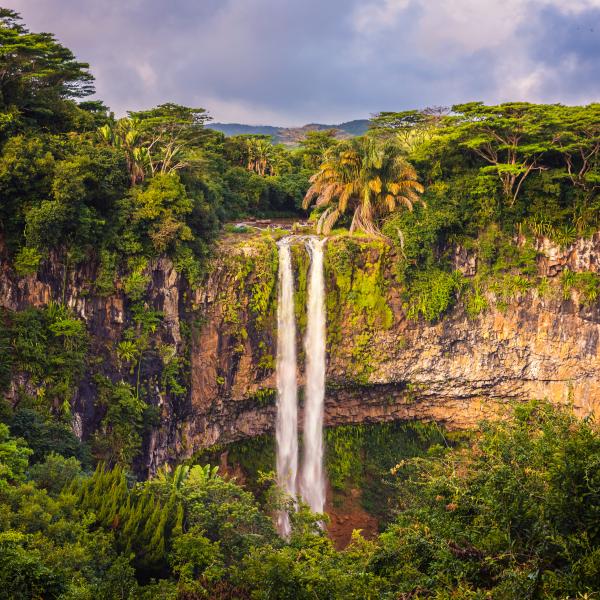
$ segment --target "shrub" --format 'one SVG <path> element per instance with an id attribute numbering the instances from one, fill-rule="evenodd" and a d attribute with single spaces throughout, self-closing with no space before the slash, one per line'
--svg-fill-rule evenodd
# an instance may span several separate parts
<path id="1" fill-rule="evenodd" d="M 434 269 L 417 275 L 406 291 L 407 299 L 406 305 L 407 315 L 410 319 L 417 319 L 421 316 L 428 321 L 434 321 L 438 319 L 452 307 L 464 286 L 464 279 L 461 273 L 457 271 L 450 273 L 438 269 Z"/>
<path id="2" fill-rule="evenodd" d="M 14 267 L 17 274 L 21 276 L 25 276 L 34 274 L 37 272 L 42 256 L 36 248 L 24 246 L 19 251 L 15 257 L 14 262 Z"/>

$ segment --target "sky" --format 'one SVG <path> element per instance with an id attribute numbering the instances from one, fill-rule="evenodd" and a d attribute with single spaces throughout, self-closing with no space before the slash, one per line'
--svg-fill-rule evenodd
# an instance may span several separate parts
<path id="1" fill-rule="evenodd" d="M 387 110 L 401 110 L 479 100 L 489 103 L 516 100 L 578 104 L 600 101 L 600 0 L 3 0 L 1 5 L 19 11 L 30 31 L 50 31 L 82 61 L 89 62 L 96 81 L 97 94 L 119 117 L 127 111 L 148 108 L 167 101 L 207 109 L 216 121 L 295 126 L 311 122 L 338 123 Z"/>

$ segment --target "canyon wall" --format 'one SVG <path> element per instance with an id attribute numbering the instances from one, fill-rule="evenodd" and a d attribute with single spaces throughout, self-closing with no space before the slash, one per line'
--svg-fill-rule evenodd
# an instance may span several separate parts
<path id="1" fill-rule="evenodd" d="M 600 412 L 600 307 L 598 302 L 583 302 L 575 291 L 565 295 L 559 280 L 562 270 L 598 272 L 600 265 L 600 234 L 562 250 L 544 239 L 537 241 L 539 275 L 549 284 L 513 294 L 507 302 L 488 292 L 487 308 L 476 315 L 466 313 L 462 302 L 436 322 L 408 318 L 395 267 L 404 259 L 382 242 L 343 237 L 329 240 L 326 256 L 328 331 L 328 355 L 326 425 L 405 419 L 435 420 L 451 428 L 474 427 L 484 417 L 501 413 L 507 401 L 546 398 L 554 402 L 571 404 L 580 416 Z M 231 235 L 221 240 L 204 283 L 197 289 L 190 289 L 167 259 L 156 260 L 147 266 L 146 307 L 163 312 L 162 322 L 155 335 L 155 345 L 167 345 L 190 356 L 188 395 L 174 397 L 156 385 L 148 384 L 148 402 L 157 407 L 159 420 L 145 438 L 141 470 L 152 472 L 162 463 L 190 456 L 199 449 L 273 431 L 275 398 L 274 360 L 277 258 L 275 240 L 266 235 Z M 119 285 L 109 296 L 94 294 L 95 265 L 91 264 L 65 270 L 58 260 L 48 260 L 36 275 L 18 278 L 5 259 L 0 269 L 0 306 L 13 311 L 46 304 L 52 299 L 65 301 L 88 325 L 95 357 L 100 358 L 102 372 L 113 380 L 129 376 L 116 359 L 116 349 L 130 318 L 127 297 Z M 101 418 L 92 377 L 84 377 L 72 401 L 74 430 L 82 437 L 89 436 Z M 308 256 L 300 239 L 293 249 L 296 278 L 296 313 L 300 336 L 305 328 L 306 280 Z M 470 278 L 477 270 L 477 257 L 458 247 L 454 255 L 455 268 Z M 149 382 L 158 381 L 164 365 L 157 353 L 149 353 L 140 376 Z M 20 386 L 28 383 L 16 373 L 8 398 Z M 299 381 L 303 375 L 303 349 L 299 339 Z M 182 335 L 183 323 L 190 334 L 188 340 Z"/>

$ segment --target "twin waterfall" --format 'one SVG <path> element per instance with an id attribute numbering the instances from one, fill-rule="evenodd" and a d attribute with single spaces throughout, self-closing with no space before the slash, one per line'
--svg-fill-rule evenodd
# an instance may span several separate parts
<path id="1" fill-rule="evenodd" d="M 325 292 L 323 270 L 323 247 L 326 240 L 310 236 L 307 243 L 311 260 L 308 284 L 307 327 L 304 343 L 306 359 L 306 378 L 304 407 L 303 456 L 300 484 L 301 496 L 314 512 L 323 513 L 325 498 L 325 478 L 323 468 L 323 423 L 325 384 L 325 347 L 326 339 Z M 294 309 L 294 282 L 289 237 L 279 241 L 279 293 L 277 315 L 277 361 L 276 370 L 278 395 L 277 400 L 276 437 L 277 445 L 277 476 L 279 485 L 284 492 L 292 498 L 296 497 L 298 468 L 297 378 L 296 355 L 296 331 Z M 278 531 L 284 537 L 289 537 L 291 530 L 288 513 L 282 510 L 277 518 Z"/>

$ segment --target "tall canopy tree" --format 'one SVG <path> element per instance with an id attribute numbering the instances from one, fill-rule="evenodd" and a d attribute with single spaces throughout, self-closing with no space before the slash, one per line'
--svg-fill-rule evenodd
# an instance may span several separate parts
<path id="1" fill-rule="evenodd" d="M 28 123 L 39 123 L 56 129 L 61 120 L 58 115 L 66 110 L 65 101 L 86 96 L 94 92 L 93 77 L 88 70 L 89 65 L 76 60 L 72 52 L 57 42 L 53 35 L 48 33 L 31 33 L 21 24 L 19 14 L 9 9 L 0 8 L 0 128 L 4 129 L 19 122 Z"/>
<path id="2" fill-rule="evenodd" d="M 254 136 L 247 139 L 248 162 L 247 166 L 249 170 L 254 172 L 261 176 L 265 176 L 271 172 L 274 155 L 273 150 L 273 146 L 270 141 L 264 136 Z"/>
<path id="3" fill-rule="evenodd" d="M 112 145 L 123 150 L 126 157 L 132 185 L 139 183 L 147 176 L 170 173 L 199 163 L 198 153 L 194 151 L 206 133 L 203 126 L 209 118 L 204 108 L 193 108 L 167 103 L 146 111 L 129 112 L 128 116 L 111 124 L 106 124 L 99 128 L 99 133 L 102 139 Z"/>
<path id="4" fill-rule="evenodd" d="M 191 166 L 194 161 L 191 149 L 199 144 L 205 134 L 204 125 L 210 118 L 204 108 L 192 108 L 170 103 L 166 103 L 149 110 L 129 113 L 129 117 L 136 122 L 143 145 L 147 148 L 149 165 L 152 175 L 160 173 L 164 174 L 187 167 Z"/>
<path id="5" fill-rule="evenodd" d="M 344 142 L 331 149 L 319 170 L 311 179 L 311 185 L 304 199 L 305 210 L 314 202 L 316 207 L 325 209 L 320 216 L 317 228 L 319 232 L 328 233 L 341 216 L 351 209 L 353 213 L 350 231 L 362 231 L 368 234 L 379 236 L 378 221 L 383 214 L 394 212 L 400 205 L 412 211 L 414 203 L 421 201 L 419 194 L 425 190 L 417 180 L 416 171 L 406 160 L 398 143 L 391 140 L 381 141 L 368 137 L 361 137 Z"/>

